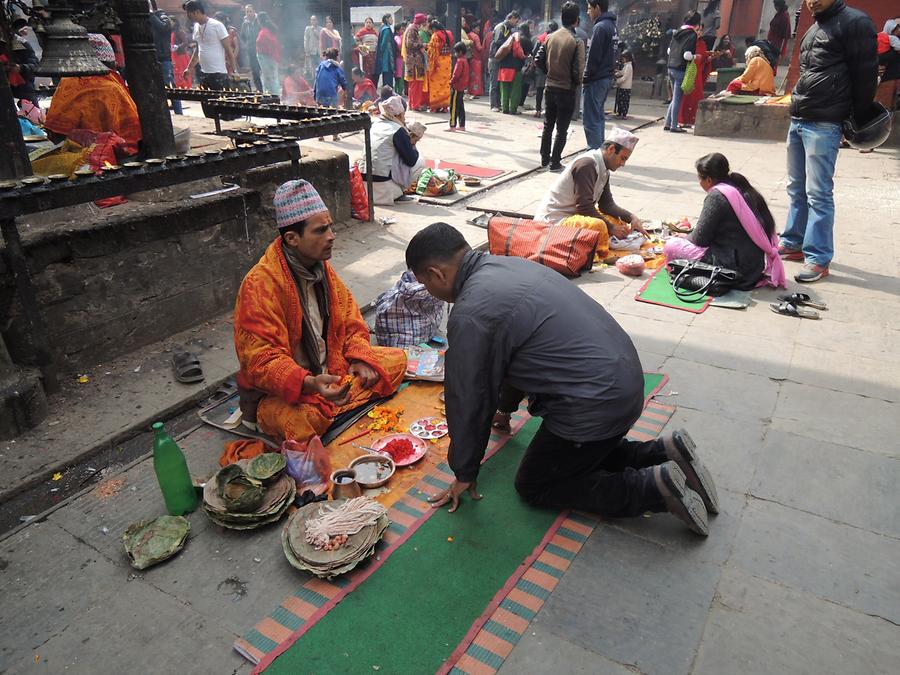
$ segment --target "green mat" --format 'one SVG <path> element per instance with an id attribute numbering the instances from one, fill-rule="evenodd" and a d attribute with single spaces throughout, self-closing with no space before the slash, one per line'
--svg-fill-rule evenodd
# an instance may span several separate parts
<path id="1" fill-rule="evenodd" d="M 475 505 L 468 497 L 454 515 L 443 509 L 433 514 L 366 582 L 352 592 L 266 669 L 266 673 L 334 673 L 338 674 L 372 672 L 375 665 L 382 673 L 433 673 L 444 663 L 500 588 L 542 540 L 559 513 L 527 506 L 515 491 L 513 477 L 523 453 L 541 422 L 535 417 L 482 467 L 477 484 L 485 499 Z"/>
<path id="2" fill-rule="evenodd" d="M 670 277 L 667 269 L 663 267 L 657 270 L 637 293 L 635 300 L 642 302 L 678 309 L 694 313 L 703 313 L 709 305 L 711 298 L 707 296 L 696 302 L 687 302 L 677 297 L 672 286 Z"/>

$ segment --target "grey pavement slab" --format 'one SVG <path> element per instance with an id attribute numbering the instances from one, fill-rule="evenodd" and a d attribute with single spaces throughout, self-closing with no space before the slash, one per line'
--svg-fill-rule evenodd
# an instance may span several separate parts
<path id="1" fill-rule="evenodd" d="M 894 404 L 874 398 L 790 382 L 784 382 L 773 417 L 773 428 L 827 441 L 875 452 L 892 457 L 900 457 L 900 450 L 896 440 L 900 435 L 900 417 Z"/>
<path id="2" fill-rule="evenodd" d="M 788 379 L 795 382 L 896 403 L 900 398 L 900 367 L 887 363 L 883 360 L 857 356 L 851 356 L 844 352 L 818 348 L 797 344 L 794 348 L 789 370 Z M 831 345 L 840 349 L 843 343 Z"/>
<path id="3" fill-rule="evenodd" d="M 596 529 L 531 625 L 620 663 L 633 664 L 640 673 L 675 675 L 689 672 L 715 591 L 720 569 L 718 563 L 702 560 L 699 551 L 705 544 L 696 539 L 693 551 L 669 548 L 614 527 L 601 525 Z M 682 528 L 685 541 L 697 536 Z"/>
<path id="4" fill-rule="evenodd" d="M 900 643 L 897 639 L 897 626 L 882 619 L 866 615 L 787 587 L 757 578 L 742 570 L 726 565 L 693 670 L 693 675 L 832 675 L 893 673 L 900 659 Z"/>
<path id="5" fill-rule="evenodd" d="M 712 366 L 697 362 L 671 357 L 664 363 L 664 370 L 670 377 L 670 387 L 679 394 L 671 404 L 723 415 L 727 418 L 758 420 L 768 419 L 775 408 L 777 396 L 777 384 L 767 377 Z"/>
<path id="6" fill-rule="evenodd" d="M 634 675 L 636 669 L 615 662 L 536 626 L 531 626 L 515 647 L 498 672 L 502 675 L 545 675 L 551 673 L 565 672 L 570 675 Z"/>
<path id="7" fill-rule="evenodd" d="M 765 423 L 757 420 L 739 419 L 679 406 L 663 433 L 682 427 L 687 430 L 697 445 L 697 453 L 711 473 L 720 491 L 728 490 L 742 494 L 748 492 L 763 453 L 763 441 L 767 427 Z M 656 399 L 677 405 L 681 396 L 680 392 L 678 397 Z"/>
<path id="8" fill-rule="evenodd" d="M 828 518 L 839 523 L 845 523 L 894 538 L 900 537 L 900 511 L 898 507 L 896 486 L 900 480 L 900 460 L 853 448 L 771 429 L 767 435 L 751 492 L 753 496 L 769 500 Z"/>
<path id="9" fill-rule="evenodd" d="M 689 326 L 650 319 L 637 317 L 619 312 L 615 314 L 616 320 L 629 335 L 640 353 L 649 352 L 669 357 L 675 353 Z"/>
<path id="10" fill-rule="evenodd" d="M 900 560 L 900 540 L 835 522 L 831 520 L 769 502 L 751 499 L 744 511 L 731 562 L 756 576 L 800 590 L 870 615 L 879 616 L 900 626 L 900 582 L 894 573 L 896 560 Z"/>
<path id="11" fill-rule="evenodd" d="M 706 327 L 701 319 L 688 327 L 674 352 L 674 356 L 678 358 L 736 371 L 755 374 L 778 379 L 787 378 L 791 361 L 791 354 L 778 339 L 745 336 Z M 706 311 L 729 311 L 721 308 L 711 308 Z"/>

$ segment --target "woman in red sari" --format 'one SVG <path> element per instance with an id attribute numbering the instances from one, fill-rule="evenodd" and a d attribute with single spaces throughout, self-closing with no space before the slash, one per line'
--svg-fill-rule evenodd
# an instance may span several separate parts
<path id="1" fill-rule="evenodd" d="M 356 45 L 354 57 L 354 66 L 360 67 L 367 78 L 377 82 L 375 75 L 376 67 L 376 56 L 378 37 L 378 33 L 375 29 L 374 24 L 374 20 L 370 17 L 366 17 L 364 26 L 355 35 Z"/>
<path id="2" fill-rule="evenodd" d="M 712 70 L 712 58 L 718 55 L 718 52 L 709 52 L 703 39 L 698 39 L 697 42 L 694 62 L 697 66 L 697 74 L 694 87 L 690 93 L 683 94 L 679 111 L 678 121 L 680 126 L 694 126 L 699 102 L 705 97 L 704 86 Z"/>
<path id="3" fill-rule="evenodd" d="M 483 86 L 484 81 L 483 72 L 483 45 L 475 24 L 474 17 L 468 16 L 466 19 L 464 28 L 471 43 L 471 56 L 469 60 L 470 69 L 469 87 L 468 92 L 473 98 L 477 98 L 484 93 Z"/>

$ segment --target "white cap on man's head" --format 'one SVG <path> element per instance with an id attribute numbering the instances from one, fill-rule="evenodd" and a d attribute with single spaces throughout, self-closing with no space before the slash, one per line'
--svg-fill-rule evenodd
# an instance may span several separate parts
<path id="1" fill-rule="evenodd" d="M 634 150 L 639 139 L 636 135 L 624 129 L 618 127 L 614 127 L 607 131 L 605 140 L 614 143 L 632 151 Z"/>

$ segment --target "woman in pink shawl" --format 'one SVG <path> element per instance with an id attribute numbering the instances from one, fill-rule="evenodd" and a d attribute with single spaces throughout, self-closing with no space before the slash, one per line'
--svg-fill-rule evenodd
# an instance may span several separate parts
<path id="1" fill-rule="evenodd" d="M 764 199 L 742 174 L 731 172 L 727 158 L 720 153 L 712 153 L 700 158 L 695 164 L 700 184 L 707 193 L 701 214 L 693 231 L 684 237 L 676 236 L 668 239 L 663 250 L 667 260 L 680 259 L 698 260 L 734 270 L 738 273 L 738 289 L 746 290 L 767 284 L 776 287 L 786 287 L 783 264 L 778 254 L 778 244 L 774 219 Z"/>

